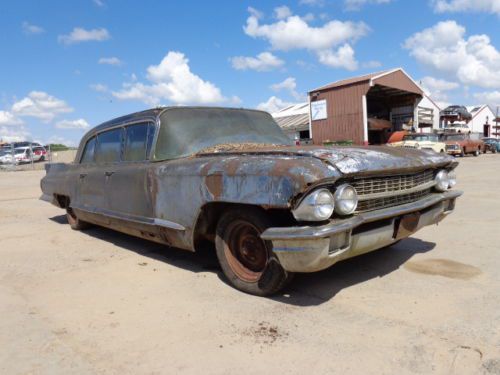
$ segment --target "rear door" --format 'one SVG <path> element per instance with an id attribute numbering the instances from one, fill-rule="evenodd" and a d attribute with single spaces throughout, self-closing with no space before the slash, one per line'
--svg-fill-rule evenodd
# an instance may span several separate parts
<path id="1" fill-rule="evenodd" d="M 95 158 L 97 149 L 97 135 L 88 140 L 82 153 L 82 156 L 79 162 L 79 166 L 76 171 L 76 176 L 73 177 L 77 179 L 76 189 L 76 193 L 71 199 L 71 206 L 74 208 L 81 209 L 90 212 L 94 212 L 102 210 L 105 204 L 104 197 L 104 181 L 100 167 L 96 162 Z"/>
<path id="2" fill-rule="evenodd" d="M 115 216 L 144 222 L 152 220 L 154 216 L 151 198 L 150 183 L 148 177 L 148 172 L 150 169 L 149 155 L 155 131 L 155 125 L 151 122 L 141 122 L 124 126 L 123 131 L 122 154 L 121 162 L 113 166 L 111 175 L 107 178 L 106 187 L 107 202 L 109 210 L 115 214 Z"/>

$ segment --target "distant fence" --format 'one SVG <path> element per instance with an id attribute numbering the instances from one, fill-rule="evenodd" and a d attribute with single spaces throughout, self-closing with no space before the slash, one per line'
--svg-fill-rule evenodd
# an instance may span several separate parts
<path id="1" fill-rule="evenodd" d="M 42 170 L 45 168 L 45 164 L 53 162 L 57 163 L 58 162 L 68 163 L 73 162 L 76 155 L 77 149 L 68 149 L 70 150 L 58 151 L 48 151 L 40 161 L 38 156 L 34 156 L 32 152 L 28 159 L 29 160 L 16 161 L 15 157 L 11 157 L 8 159 L 4 158 L 4 162 L 0 163 L 0 171 L 12 171 L 35 170 Z"/>

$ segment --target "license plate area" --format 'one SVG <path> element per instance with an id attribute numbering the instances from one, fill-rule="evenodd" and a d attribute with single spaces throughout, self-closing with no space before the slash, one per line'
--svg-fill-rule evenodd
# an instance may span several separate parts
<path id="1" fill-rule="evenodd" d="M 417 230 L 421 214 L 418 212 L 414 212 L 416 213 L 407 214 L 400 217 L 395 220 L 394 225 L 394 231 L 393 238 L 397 240 L 405 238 L 413 234 Z"/>

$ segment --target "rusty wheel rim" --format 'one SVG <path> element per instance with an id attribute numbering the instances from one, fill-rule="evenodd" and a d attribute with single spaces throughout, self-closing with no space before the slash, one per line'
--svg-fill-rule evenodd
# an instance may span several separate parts
<path id="1" fill-rule="evenodd" d="M 257 282 L 260 278 L 266 266 L 268 259 L 268 252 L 266 244 L 260 237 L 260 230 L 246 221 L 240 220 L 235 222 L 230 226 L 225 248 L 225 252 L 226 258 L 231 269 L 239 279 L 248 282 Z"/>

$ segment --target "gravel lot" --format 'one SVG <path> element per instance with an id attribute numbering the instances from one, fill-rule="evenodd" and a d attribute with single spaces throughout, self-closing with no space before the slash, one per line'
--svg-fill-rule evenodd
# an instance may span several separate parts
<path id="1" fill-rule="evenodd" d="M 234 290 L 224 282 L 214 256 L 208 251 L 199 255 L 172 249 L 105 229 L 95 228 L 85 232 L 72 231 L 66 223 L 63 211 L 39 200 L 39 181 L 44 171 L 4 172 L 0 176 L 0 374 L 165 374 L 178 372 L 212 374 L 300 373 L 383 374 L 500 374 L 500 155 L 460 158 L 458 188 L 466 192 L 457 205 L 456 212 L 438 226 L 428 227 L 396 246 L 340 263 L 321 273 L 298 276 L 284 294 L 271 298 L 252 297 Z"/>

